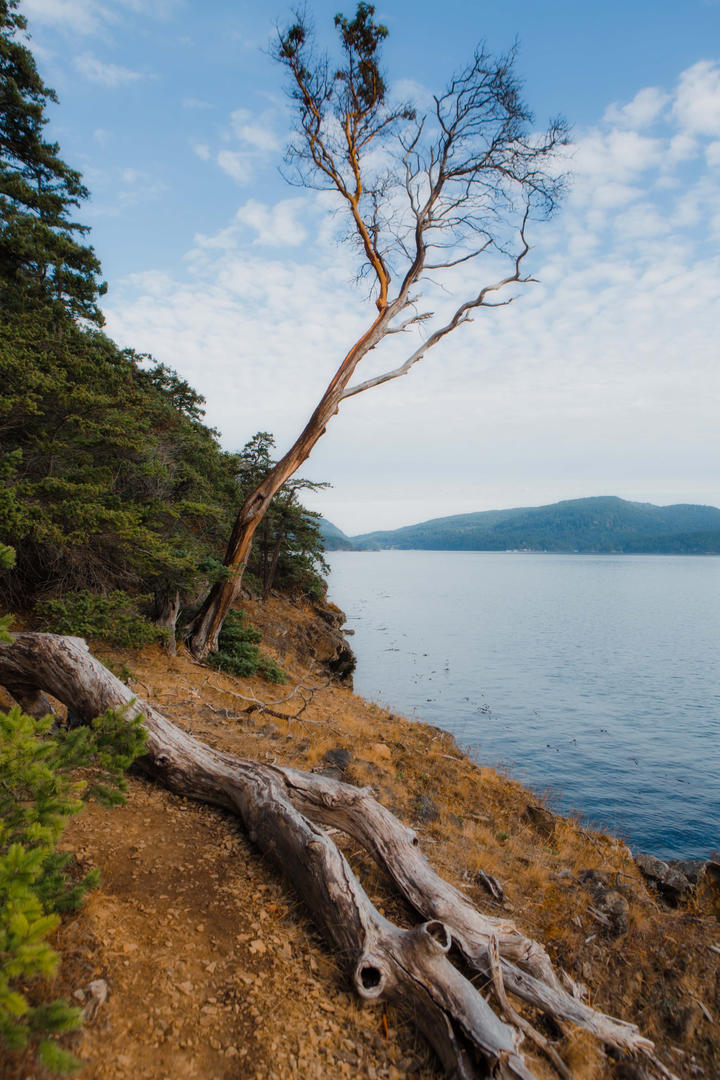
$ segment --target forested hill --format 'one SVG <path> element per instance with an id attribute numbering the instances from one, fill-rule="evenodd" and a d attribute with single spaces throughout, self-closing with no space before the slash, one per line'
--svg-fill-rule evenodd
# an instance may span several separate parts
<path id="1" fill-rule="evenodd" d="M 324 518 L 320 518 L 319 525 L 320 534 L 326 551 L 347 550 L 353 550 L 354 546 L 353 542 L 345 533 L 332 523 Z"/>
<path id="2" fill-rule="evenodd" d="M 345 549 L 349 545 L 356 550 L 400 549 L 570 552 L 708 554 L 720 554 L 720 509 L 708 506 L 681 504 L 664 507 L 628 501 L 616 497 L 605 496 L 565 501 L 545 506 L 480 512 L 435 519 L 395 530 L 366 533 L 348 538 L 333 526 L 334 533 L 323 530 L 327 550 L 338 550 L 341 545 L 335 542 L 335 533 Z"/>

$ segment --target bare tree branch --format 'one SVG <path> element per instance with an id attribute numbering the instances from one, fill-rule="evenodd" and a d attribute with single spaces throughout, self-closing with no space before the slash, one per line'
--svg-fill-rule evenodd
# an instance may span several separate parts
<path id="1" fill-rule="evenodd" d="M 386 330 L 386 335 L 399 333 L 407 331 L 412 325 L 416 324 L 428 319 L 432 318 L 434 313 L 430 312 L 418 314 L 406 320 L 397 327 L 391 327 Z"/>
<path id="2" fill-rule="evenodd" d="M 408 373 L 412 367 L 422 359 L 429 350 L 460 325 L 471 320 L 468 312 L 483 307 L 492 307 L 505 306 L 514 301 L 514 297 L 501 301 L 492 302 L 485 300 L 487 296 L 504 288 L 512 283 L 526 284 L 534 279 L 521 276 L 521 266 L 530 249 L 525 236 L 525 230 L 530 208 L 526 208 L 520 232 L 522 247 L 515 260 L 515 268 L 513 274 L 482 288 L 476 297 L 461 304 L 447 323 L 436 330 L 428 338 L 403 364 L 389 372 L 374 377 L 354 386 L 350 386 L 342 393 L 342 399 L 348 398 Z"/>

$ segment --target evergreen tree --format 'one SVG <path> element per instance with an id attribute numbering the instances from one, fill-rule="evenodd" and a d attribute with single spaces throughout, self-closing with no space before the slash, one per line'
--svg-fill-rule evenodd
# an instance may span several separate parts
<path id="1" fill-rule="evenodd" d="M 319 600 L 325 593 L 325 585 L 321 575 L 330 570 L 324 559 L 324 545 L 319 528 L 320 515 L 308 510 L 300 501 L 300 492 L 322 490 L 330 485 L 293 477 L 286 482 L 274 498 L 256 534 L 248 562 L 248 572 L 256 578 L 265 598 L 274 587 L 284 592 L 303 594 Z M 238 456 L 240 496 L 245 497 L 269 472 L 276 463 L 271 453 L 275 446 L 275 438 L 268 432 L 260 431 L 246 444 Z"/>
<path id="2" fill-rule="evenodd" d="M 97 594 L 121 590 L 133 595 L 152 595 L 160 608 L 165 592 L 191 593 L 199 578 L 199 563 L 220 549 L 237 496 L 236 459 L 220 450 L 214 433 L 201 422 L 202 400 L 183 380 L 163 366 L 146 368 L 143 356 L 118 348 L 101 331 L 80 329 L 68 319 L 61 339 L 49 332 L 45 310 L 0 321 L 0 541 L 16 547 L 16 568 L 0 580 L 0 596 L 8 606 L 25 610 L 39 599 L 87 590 Z"/>
<path id="3" fill-rule="evenodd" d="M 18 0 L 0 0 L 0 304 L 3 310 L 26 312 L 39 305 L 51 305 L 57 317 L 65 313 L 101 324 L 103 319 L 96 305 L 97 296 L 105 291 L 105 284 L 99 284 L 100 264 L 92 248 L 81 243 L 89 228 L 73 221 L 73 211 L 89 195 L 78 172 L 72 169 L 58 156 L 59 146 L 44 139 L 47 104 L 57 100 L 55 92 L 43 84 L 30 49 L 22 42 L 27 20 L 17 12 Z"/>

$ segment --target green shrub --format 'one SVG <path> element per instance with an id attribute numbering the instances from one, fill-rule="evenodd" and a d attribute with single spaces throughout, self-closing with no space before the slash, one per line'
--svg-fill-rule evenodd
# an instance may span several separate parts
<path id="1" fill-rule="evenodd" d="M 56 847 L 68 819 L 82 807 L 82 796 L 95 795 L 106 803 L 122 802 L 125 770 L 144 747 L 145 733 L 138 718 L 130 721 L 112 709 L 96 719 L 91 726 L 53 733 L 51 716 L 38 721 L 16 708 L 0 714 L 0 1051 L 20 1051 L 31 1045 L 43 1065 L 56 1072 L 70 1072 L 80 1063 L 58 1045 L 53 1037 L 74 1030 L 81 1022 L 81 1012 L 62 1001 L 35 1003 L 41 995 L 41 982 L 54 974 L 60 958 L 45 940 L 59 923 L 60 913 L 77 909 L 86 891 L 99 881 L 97 869 L 81 877 L 73 873 L 72 856 Z M 89 769 L 87 782 L 77 777 L 77 768 Z"/>
<path id="2" fill-rule="evenodd" d="M 253 627 L 247 624 L 245 613 L 241 611 L 228 614 L 219 637 L 219 649 L 208 657 L 208 664 L 217 670 L 241 677 L 248 677 L 258 673 L 272 683 L 286 683 L 286 675 L 271 658 L 262 653 L 258 646 L 262 635 Z"/>
<path id="3" fill-rule="evenodd" d="M 0 573 L 13 568 L 15 564 L 15 552 L 13 548 L 0 542 Z M 12 621 L 12 615 L 4 615 L 0 617 L 0 644 L 12 642 L 12 638 L 9 632 L 9 628 Z"/>
<path id="4" fill-rule="evenodd" d="M 62 597 L 42 602 L 36 606 L 35 612 L 42 627 L 52 632 L 102 640 L 119 647 L 140 648 L 163 639 L 167 631 L 156 626 L 140 612 L 138 604 L 149 601 L 149 597 L 131 597 L 119 589 L 106 594 L 98 594 L 85 590 L 66 594 Z"/>

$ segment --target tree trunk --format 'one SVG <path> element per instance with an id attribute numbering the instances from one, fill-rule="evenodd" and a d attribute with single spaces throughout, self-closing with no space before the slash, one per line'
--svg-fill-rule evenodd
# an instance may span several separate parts
<path id="1" fill-rule="evenodd" d="M 157 615 L 155 622 L 157 626 L 167 630 L 166 650 L 171 655 L 176 655 L 176 625 L 181 606 L 179 590 L 175 589 L 174 592 L 166 591 L 156 597 L 156 607 Z"/>
<path id="2" fill-rule="evenodd" d="M 284 537 L 284 524 L 281 523 L 278 530 L 269 566 L 266 569 L 263 592 L 263 599 L 267 598 L 273 586 L 282 545 L 282 541 Z"/>
<path id="3" fill-rule="evenodd" d="M 254 534 L 275 495 L 286 481 L 301 466 L 325 431 L 329 421 L 337 412 L 342 395 L 359 362 L 381 338 L 395 312 L 390 308 L 384 308 L 366 332 L 349 351 L 327 388 L 307 424 L 291 448 L 246 499 L 237 516 L 223 562 L 230 572 L 224 580 L 214 585 L 189 628 L 186 645 L 199 660 L 217 648 L 219 635 L 226 617 L 239 593 Z"/>
<path id="4" fill-rule="evenodd" d="M 509 990 L 559 1020 L 569 1020 L 592 1032 L 601 1041 L 643 1058 L 638 1076 L 671 1077 L 635 1026 L 594 1011 L 564 988 L 542 946 L 522 936 L 510 921 L 482 916 L 463 895 L 436 875 L 420 852 L 416 836 L 375 800 L 370 791 L 295 770 L 259 764 L 216 751 L 192 738 L 140 699 L 90 655 L 82 639 L 27 633 L 17 635 L 12 644 L 0 646 L 0 681 L 16 697 L 27 697 L 43 689 L 73 709 L 86 722 L 108 708 L 124 708 L 142 714 L 148 734 L 147 752 L 136 765 L 175 792 L 231 810 L 241 818 L 252 840 L 291 881 L 339 957 L 348 964 L 355 989 L 364 1000 L 395 1000 L 409 1009 L 450 1075 L 467 1080 L 488 1076 L 531 1080 L 532 1074 L 520 1052 L 522 1029 L 529 1032 L 550 1056 L 555 1053 L 530 1025 L 505 1006 L 514 1023 L 501 1022 L 474 986 L 448 960 L 449 949 L 455 943 L 471 966 L 493 978 L 499 1000 Z M 313 822 L 338 827 L 356 838 L 391 874 L 403 894 L 427 921 L 407 931 L 393 925 L 375 910 L 345 859 L 326 832 Z"/>

